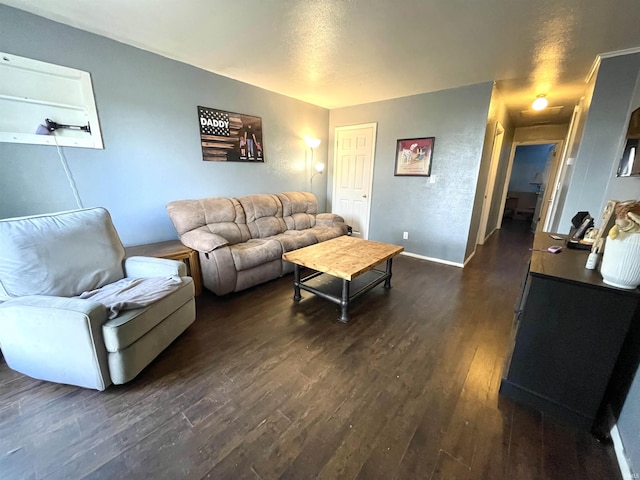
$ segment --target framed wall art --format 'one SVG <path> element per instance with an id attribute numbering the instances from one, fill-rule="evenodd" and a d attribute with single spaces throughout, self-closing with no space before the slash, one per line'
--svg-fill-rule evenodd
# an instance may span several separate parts
<path id="1" fill-rule="evenodd" d="M 431 176 L 431 166 L 435 137 L 422 137 L 424 138 L 401 139 L 397 140 L 396 151 L 395 169 L 394 176 Z"/>
<path id="2" fill-rule="evenodd" d="M 260 117 L 223 111 L 206 107 L 198 106 L 198 111 L 203 161 L 230 162 L 264 162 L 264 151 L 262 133 L 262 122 Z"/>

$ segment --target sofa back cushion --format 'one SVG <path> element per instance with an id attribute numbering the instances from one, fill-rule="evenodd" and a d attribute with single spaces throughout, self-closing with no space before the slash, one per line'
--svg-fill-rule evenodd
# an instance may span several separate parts
<path id="1" fill-rule="evenodd" d="M 220 198 L 207 198 L 196 200 L 182 200 L 170 202 L 167 206 L 167 212 L 180 237 L 193 230 L 199 230 L 216 234 L 224 238 L 231 245 L 244 242 L 250 239 L 251 235 L 247 226 L 245 213 L 239 202 L 234 198 L 218 197 Z"/>
<path id="2" fill-rule="evenodd" d="M 248 227 L 252 238 L 264 238 L 282 233 L 287 229 L 286 225 L 283 219 L 282 208 L 282 203 L 277 195 L 267 194 L 257 194 L 240 197 L 236 200 L 241 204 L 246 216 L 246 223 Z"/>
<path id="3" fill-rule="evenodd" d="M 306 192 L 284 192 L 277 195 L 282 204 L 283 210 L 283 218 L 288 230 L 301 230 L 313 227 L 316 223 L 316 216 L 318 209 L 317 199 L 312 193 Z"/>
<path id="4" fill-rule="evenodd" d="M 122 263 L 125 255 L 124 248 L 112 223 L 109 213 L 104 208 L 92 208 L 67 212 L 0 220 L 0 300 L 29 295 L 75 296 L 121 279 L 125 276 Z"/>

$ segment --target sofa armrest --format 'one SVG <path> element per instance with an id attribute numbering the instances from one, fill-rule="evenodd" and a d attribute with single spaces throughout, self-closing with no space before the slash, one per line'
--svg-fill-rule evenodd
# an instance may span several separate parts
<path id="1" fill-rule="evenodd" d="M 8 300 L 0 305 L 0 346 L 9 367 L 34 378 L 102 390 L 111 384 L 108 366 L 107 353 L 103 340 L 102 325 L 107 320 L 107 310 L 104 305 L 88 300 L 48 296 L 26 296 Z"/>
<path id="2" fill-rule="evenodd" d="M 344 223 L 344 218 L 339 215 L 331 213 L 322 213 L 316 215 L 316 224 L 319 226 L 337 226 Z"/>
<path id="3" fill-rule="evenodd" d="M 187 266 L 181 261 L 160 258 L 139 256 L 133 256 L 125 259 L 124 269 L 126 278 L 139 278 L 162 277 L 175 275 L 183 277 L 187 275 Z"/>
<path id="4" fill-rule="evenodd" d="M 230 243 L 223 237 L 211 232 L 204 231 L 200 229 L 196 229 L 185 233 L 180 236 L 180 241 L 186 246 L 203 253 L 209 253 L 218 248 L 228 245 Z"/>

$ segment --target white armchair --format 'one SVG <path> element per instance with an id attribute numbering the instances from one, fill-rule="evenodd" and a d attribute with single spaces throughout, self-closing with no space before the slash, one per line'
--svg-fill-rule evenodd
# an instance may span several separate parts
<path id="1" fill-rule="evenodd" d="M 195 319 L 194 287 L 183 263 L 171 260 L 141 257 L 124 258 L 124 249 L 107 211 L 101 207 L 52 214 L 0 220 L 0 348 L 9 367 L 34 378 L 103 390 L 112 383 L 121 384 L 130 381 L 189 326 Z M 114 318 L 109 318 L 107 306 L 95 301 L 72 298 L 125 278 L 163 277 L 178 275 L 182 281 L 174 291 L 145 307 L 123 310 Z"/>

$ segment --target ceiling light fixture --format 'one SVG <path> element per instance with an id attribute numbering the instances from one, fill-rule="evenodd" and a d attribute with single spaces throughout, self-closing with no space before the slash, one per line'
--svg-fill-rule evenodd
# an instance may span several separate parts
<path id="1" fill-rule="evenodd" d="M 546 99 L 546 95 L 542 94 L 537 96 L 536 100 L 532 103 L 532 109 L 537 110 L 537 111 L 542 110 L 546 108 L 548 104 L 548 100 Z"/>

